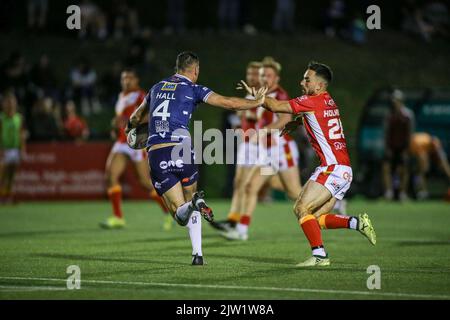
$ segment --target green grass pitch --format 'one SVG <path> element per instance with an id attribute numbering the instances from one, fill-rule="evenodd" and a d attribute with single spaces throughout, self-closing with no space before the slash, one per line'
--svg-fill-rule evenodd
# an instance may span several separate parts
<path id="1" fill-rule="evenodd" d="M 301 270 L 295 268 L 295 264 L 308 257 L 310 253 L 306 240 L 293 216 L 290 203 L 280 202 L 258 205 L 247 242 L 232 242 L 223 239 L 203 220 L 203 251 L 208 265 L 201 267 L 191 267 L 190 262 L 191 247 L 186 228 L 175 226 L 169 233 L 162 230 L 163 216 L 155 204 L 143 202 L 124 202 L 124 208 L 128 225 L 125 230 L 109 231 L 99 229 L 98 224 L 111 210 L 108 202 L 23 203 L 16 206 L 0 206 L 0 299 L 450 299 L 450 205 L 443 202 L 410 202 L 405 204 L 354 200 L 349 202 L 349 213 L 369 212 L 377 232 L 378 244 L 374 247 L 357 232 L 348 230 L 323 230 L 324 243 L 333 264 L 328 268 Z M 78 265 L 81 270 L 81 289 L 68 291 L 66 284 L 68 265 Z M 369 275 L 366 268 L 371 265 L 379 265 L 381 272 L 381 290 L 369 290 L 366 285 Z M 224 217 L 230 201 L 211 201 L 217 218 Z"/>

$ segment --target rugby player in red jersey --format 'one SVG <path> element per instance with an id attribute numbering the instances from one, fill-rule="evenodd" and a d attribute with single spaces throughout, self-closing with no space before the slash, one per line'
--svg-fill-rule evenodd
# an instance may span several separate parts
<path id="1" fill-rule="evenodd" d="M 286 134 L 278 137 L 278 134 L 271 134 L 271 130 L 276 129 L 281 129 L 292 119 L 292 115 L 288 114 L 284 114 L 278 115 L 261 107 L 257 108 L 257 126 L 258 134 L 251 137 L 249 145 L 253 145 L 257 156 L 257 163 L 252 168 L 245 183 L 243 197 L 245 205 L 245 209 L 235 229 L 226 230 L 222 235 L 228 239 L 233 240 L 247 240 L 249 227 L 258 199 L 258 194 L 265 184 L 271 181 L 272 177 L 278 176 L 281 183 L 281 187 L 287 194 L 290 199 L 295 200 L 301 191 L 300 176 L 298 166 L 298 149 L 296 143 L 290 135 Z M 279 85 L 280 79 L 281 65 L 269 56 L 263 59 L 262 66 L 259 71 L 259 77 L 260 85 L 268 87 L 268 92 L 267 97 L 271 97 L 280 100 L 289 100 L 288 93 Z"/>
<path id="2" fill-rule="evenodd" d="M 116 228 L 121 228 L 125 226 L 121 204 L 122 196 L 122 188 L 120 182 L 120 178 L 125 170 L 129 160 L 133 162 L 134 168 L 140 184 L 149 191 L 150 197 L 160 205 L 164 212 L 168 212 L 162 200 L 157 194 L 151 182 L 145 150 L 135 150 L 130 148 L 127 143 L 127 137 L 125 133 L 125 129 L 129 118 L 136 108 L 141 104 L 144 99 L 146 94 L 139 86 L 139 78 L 135 71 L 131 69 L 126 69 L 121 74 L 121 83 L 122 91 L 119 95 L 118 100 L 115 107 L 116 115 L 113 119 L 113 130 L 112 134 L 116 139 L 107 160 L 106 167 L 106 181 L 108 187 L 107 192 L 113 208 L 113 215 L 100 224 L 103 228 L 113 229 Z"/>
<path id="3" fill-rule="evenodd" d="M 256 133 L 257 112 L 258 106 L 252 109 L 236 111 L 240 117 L 242 134 L 243 134 L 242 141 L 237 150 L 237 159 L 235 175 L 233 185 L 233 192 L 231 204 L 227 218 L 225 221 L 215 221 L 211 222 L 211 226 L 222 231 L 234 228 L 239 221 L 245 209 L 245 205 L 243 201 L 243 197 L 245 192 L 245 183 L 252 168 L 256 163 L 257 151 L 249 141 L 252 134 Z M 251 87 L 259 88 L 259 71 L 262 66 L 262 63 L 257 61 L 252 61 L 248 63 L 246 71 L 246 83 Z M 245 98 L 249 99 L 253 99 L 252 95 L 248 94 Z"/>
<path id="4" fill-rule="evenodd" d="M 297 265 L 299 267 L 330 266 L 330 260 L 323 244 L 321 233 L 321 229 L 331 229 L 346 228 L 356 230 L 368 238 L 370 243 L 376 245 L 376 234 L 367 213 L 356 216 L 343 216 L 330 213 L 337 200 L 342 200 L 352 181 L 352 170 L 338 107 L 327 91 L 328 86 L 332 79 L 332 70 L 322 63 L 310 62 L 300 84 L 303 92 L 302 96 L 286 101 L 280 101 L 267 96 L 263 106 L 272 112 L 292 114 L 297 115 L 296 119 L 286 125 L 281 134 L 288 133 L 299 126 L 302 118 L 310 142 L 321 162 L 303 188 L 294 207 L 294 212 L 303 231 L 310 244 L 312 251 L 312 257 Z M 253 91 L 244 84 L 248 92 Z"/>

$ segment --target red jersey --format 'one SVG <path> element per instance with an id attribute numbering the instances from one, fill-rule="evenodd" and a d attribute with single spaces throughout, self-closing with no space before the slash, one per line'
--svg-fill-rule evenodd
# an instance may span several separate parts
<path id="1" fill-rule="evenodd" d="M 117 141 L 124 143 L 127 141 L 127 137 L 125 133 L 125 129 L 128 121 L 130 117 L 136 108 L 141 104 L 145 97 L 146 93 L 140 89 L 128 92 L 121 92 L 119 95 L 118 100 L 115 107 L 116 115 L 118 118 L 117 124 L 118 128 Z"/>
<path id="2" fill-rule="evenodd" d="M 252 129 L 256 129 L 257 109 L 259 107 L 254 107 L 256 108 L 245 110 L 243 110 L 241 116 L 241 128 L 244 134 L 247 130 Z M 248 142 L 250 137 L 246 135 L 244 135 L 244 142 Z M 248 95 L 244 98 L 249 99 L 254 99 L 252 95 Z"/>
<path id="3" fill-rule="evenodd" d="M 321 166 L 327 166 L 335 164 L 350 166 L 350 162 L 338 108 L 328 92 L 323 93 L 315 96 L 304 95 L 296 98 L 289 101 L 290 106 L 295 114 L 303 113 L 303 122 L 310 142 L 321 162 Z"/>
<path id="4" fill-rule="evenodd" d="M 67 134 L 70 138 L 74 139 L 82 137 L 83 133 L 87 128 L 87 125 L 83 118 L 73 115 L 67 118 L 64 122 L 64 128 Z"/>
<path id="5" fill-rule="evenodd" d="M 258 107 L 258 117 L 257 128 L 263 128 L 277 121 L 278 117 L 277 114 L 270 111 L 262 107 Z M 282 87 L 278 86 L 275 90 L 267 94 L 267 96 L 271 97 L 277 100 L 286 101 L 290 100 L 288 94 Z M 272 144 L 271 134 L 267 134 L 267 147 L 270 147 Z M 290 141 L 294 139 L 290 135 L 286 134 L 282 137 L 287 141 Z"/>

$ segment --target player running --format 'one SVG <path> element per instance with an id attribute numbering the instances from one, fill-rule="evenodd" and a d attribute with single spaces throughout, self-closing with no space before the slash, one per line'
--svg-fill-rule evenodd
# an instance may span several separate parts
<path id="1" fill-rule="evenodd" d="M 279 178 L 283 189 L 291 200 L 296 200 L 301 190 L 300 176 L 298 166 L 298 157 L 299 153 L 296 143 L 290 135 L 286 134 L 280 136 L 271 134 L 271 130 L 280 130 L 292 119 L 292 115 L 288 114 L 277 114 L 260 107 L 257 112 L 258 119 L 257 124 L 258 134 L 253 136 L 249 142 L 258 150 L 257 164 L 251 169 L 244 187 L 243 201 L 245 204 L 245 211 L 235 229 L 229 229 L 222 233 L 224 237 L 230 240 L 247 240 L 249 226 L 257 204 L 258 194 L 261 190 L 271 179 L 276 174 Z M 259 77 L 260 85 L 268 88 L 268 97 L 287 101 L 289 98 L 287 92 L 279 85 L 280 79 L 281 65 L 270 57 L 266 57 L 263 61 L 263 65 L 259 72 Z"/>
<path id="2" fill-rule="evenodd" d="M 263 106 L 273 112 L 297 114 L 297 118 L 286 125 L 281 134 L 287 133 L 297 128 L 300 124 L 300 117 L 306 129 L 310 142 L 321 162 L 305 185 L 294 206 L 294 212 L 305 235 L 309 242 L 312 249 L 312 257 L 297 265 L 299 267 L 330 266 L 330 261 L 323 245 L 320 229 L 331 229 L 346 228 L 356 230 L 368 238 L 369 242 L 374 245 L 376 244 L 376 234 L 367 213 L 357 216 L 345 216 L 329 214 L 337 199 L 342 200 L 352 181 L 352 170 L 339 113 L 339 109 L 327 91 L 328 86 L 332 79 L 332 71 L 328 66 L 315 62 L 310 62 L 301 82 L 301 87 L 304 95 L 288 101 L 280 101 L 266 96 Z M 250 88 L 246 87 L 247 91 L 252 92 Z"/>
<path id="3" fill-rule="evenodd" d="M 257 159 L 257 149 L 255 144 L 250 144 L 250 137 L 256 133 L 257 111 L 257 107 L 246 110 L 238 111 L 241 120 L 242 142 L 238 147 L 237 152 L 237 160 L 233 186 L 233 192 L 231 204 L 226 221 L 215 221 L 211 222 L 211 226 L 222 231 L 228 230 L 236 226 L 245 210 L 245 205 L 243 201 L 246 181 L 252 168 L 256 165 Z M 246 74 L 246 83 L 251 87 L 259 88 L 259 70 L 262 66 L 262 62 L 252 61 L 247 65 Z M 245 99 L 253 99 L 253 95 L 247 94 Z"/>
<path id="4" fill-rule="evenodd" d="M 0 112 L 0 203 L 6 203 L 4 204 L 14 203 L 13 186 L 16 173 L 19 167 L 21 158 L 24 156 L 26 147 L 26 132 L 24 128 L 22 115 L 17 112 L 17 100 L 15 94 L 11 91 L 6 91 L 2 98 L 2 112 Z"/>
<path id="5" fill-rule="evenodd" d="M 196 84 L 199 76 L 199 59 L 197 55 L 191 52 L 182 52 L 176 58 L 176 74 L 155 84 L 139 107 L 133 114 L 127 127 L 127 132 L 145 121 L 146 116 L 149 115 L 149 137 L 147 143 L 148 155 L 152 181 L 158 193 L 162 196 L 174 219 L 180 226 L 187 226 L 192 246 L 192 265 L 204 265 L 201 241 L 201 214 L 208 222 L 213 220 L 212 210 L 205 204 L 203 192 L 196 192 L 198 173 L 197 166 L 189 137 L 188 127 L 192 114 L 199 103 L 204 102 L 211 105 L 232 110 L 251 109 L 263 103 L 267 89 L 253 90 L 255 98 L 251 100 L 242 98 L 221 96 L 204 86 Z"/>
<path id="6" fill-rule="evenodd" d="M 125 132 L 125 128 L 130 116 L 141 103 L 145 96 L 145 92 L 140 89 L 138 76 L 134 70 L 128 69 L 121 72 L 121 81 L 122 91 L 119 95 L 118 100 L 115 107 L 116 115 L 113 119 L 113 130 L 112 134 L 117 139 L 113 146 L 107 160 L 106 167 L 106 177 L 108 188 L 107 192 L 113 208 L 113 215 L 100 224 L 101 227 L 108 229 L 116 229 L 125 227 L 125 221 L 121 207 L 122 193 L 122 188 L 120 182 L 120 178 L 124 172 L 129 160 L 133 162 L 135 172 L 141 186 L 148 190 L 151 199 L 155 200 L 161 207 L 164 212 L 168 212 L 162 200 L 157 194 L 151 183 L 147 165 L 145 152 L 141 150 L 133 150 L 128 146 Z M 166 229 L 171 225 L 165 224 Z"/>

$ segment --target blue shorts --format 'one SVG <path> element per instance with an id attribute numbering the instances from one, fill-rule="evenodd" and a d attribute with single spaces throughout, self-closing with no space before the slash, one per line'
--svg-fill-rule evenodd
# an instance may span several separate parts
<path id="1" fill-rule="evenodd" d="M 198 170 L 197 166 L 194 162 L 195 157 L 193 152 L 191 149 L 189 155 L 190 163 L 183 160 L 183 151 L 181 151 L 179 155 L 177 155 L 172 158 L 172 151 L 175 146 L 170 146 L 148 151 L 148 158 L 152 182 L 158 194 L 161 196 L 179 182 L 181 182 L 182 186 L 189 186 L 198 181 Z"/>

